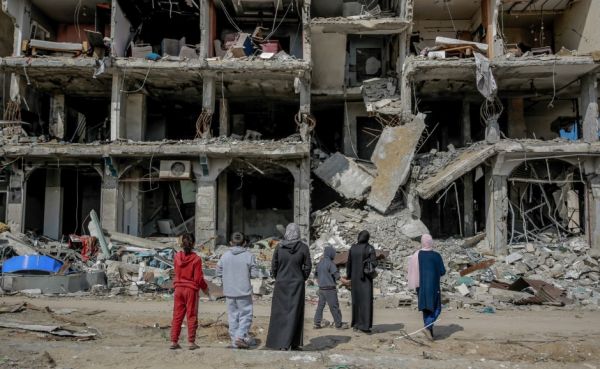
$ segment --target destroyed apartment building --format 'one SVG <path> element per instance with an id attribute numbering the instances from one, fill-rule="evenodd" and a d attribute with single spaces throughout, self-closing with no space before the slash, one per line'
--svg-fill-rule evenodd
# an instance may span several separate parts
<path id="1" fill-rule="evenodd" d="M 511 253 L 517 244 L 564 244 L 575 238 L 600 251 L 600 154 L 597 85 L 600 65 L 600 3 L 589 0 L 176 0 L 87 0 L 79 1 L 3 0 L 0 15 L 1 136 L 0 218 L 25 248 L 24 234 L 52 242 L 93 234 L 100 243 L 100 253 L 113 254 L 112 243 L 155 250 L 174 243 L 174 237 L 191 231 L 211 258 L 234 230 L 246 233 L 265 263 L 285 224 L 297 222 L 317 258 L 325 242 L 345 250 L 362 227 L 371 230 L 389 270 L 398 269 L 415 246 L 410 241 L 429 231 L 436 239 L 464 238 L 499 258 Z M 168 252 L 155 259 L 154 267 L 168 265 Z"/>

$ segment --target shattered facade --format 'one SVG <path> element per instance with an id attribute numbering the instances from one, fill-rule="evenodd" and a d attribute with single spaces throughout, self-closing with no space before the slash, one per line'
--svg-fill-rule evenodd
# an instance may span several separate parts
<path id="1" fill-rule="evenodd" d="M 0 42 L 0 76 L 2 80 L 2 185 L 0 215 L 15 232 L 33 231 L 53 239 L 86 232 L 90 210 L 96 210 L 103 230 L 142 237 L 170 237 L 193 230 L 199 243 L 223 244 L 233 230 L 243 231 L 255 241 L 279 235 L 276 227 L 295 220 L 310 241 L 326 239 L 318 226 L 311 231 L 311 213 L 338 205 L 365 209 L 385 218 L 403 215 L 393 223 L 411 236 L 427 230 L 437 238 L 470 237 L 485 231 L 485 245 L 495 255 L 507 255 L 514 244 L 564 242 L 571 237 L 582 236 L 594 250 L 600 249 L 600 176 L 598 132 L 598 73 L 600 69 L 600 29 L 592 20 L 600 16 L 600 4 L 594 1 L 432 0 L 326 1 L 198 0 L 155 2 L 145 0 L 71 3 L 58 0 L 56 9 L 39 0 L 5 0 L 1 17 L 13 23 Z"/>

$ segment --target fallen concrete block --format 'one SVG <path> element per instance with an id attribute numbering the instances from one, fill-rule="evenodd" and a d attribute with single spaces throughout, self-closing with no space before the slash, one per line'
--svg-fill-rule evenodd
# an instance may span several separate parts
<path id="1" fill-rule="evenodd" d="M 507 264 L 511 264 L 523 258 L 522 254 L 516 252 L 511 254 L 510 253 L 507 257 L 506 255 L 505 261 Z"/>
<path id="2" fill-rule="evenodd" d="M 10 292 L 19 291 L 25 293 L 34 291 L 40 294 L 64 294 L 90 290 L 93 285 L 106 285 L 106 274 L 102 271 L 96 271 L 92 272 L 65 275 L 5 275 L 0 278 L 0 283 L 3 289 Z"/>
<path id="3" fill-rule="evenodd" d="M 456 289 L 462 296 L 466 296 L 470 294 L 470 290 L 469 289 L 465 284 L 462 284 L 458 286 L 457 285 Z"/>
<path id="4" fill-rule="evenodd" d="M 424 234 L 429 234 L 429 231 L 427 227 L 422 221 L 418 219 L 414 219 L 410 216 L 408 216 L 398 221 L 397 226 L 401 233 L 407 237 L 411 239 L 416 239 L 420 237 Z"/>
<path id="5" fill-rule="evenodd" d="M 320 165 L 314 172 L 320 179 L 344 197 L 352 199 L 363 199 L 371 187 L 373 180 L 373 176 L 362 166 L 358 164 L 353 160 L 338 152 L 331 156 Z"/>
<path id="6" fill-rule="evenodd" d="M 410 173 L 411 164 L 415 154 L 415 150 L 425 126 L 424 122 L 425 114 L 419 114 L 414 117 L 412 121 L 400 126 L 384 128 L 380 138 L 376 146 L 371 159 L 377 168 L 377 175 L 373 181 L 368 199 L 367 204 L 380 212 L 385 213 L 391 204 L 400 186 L 405 184 Z"/>

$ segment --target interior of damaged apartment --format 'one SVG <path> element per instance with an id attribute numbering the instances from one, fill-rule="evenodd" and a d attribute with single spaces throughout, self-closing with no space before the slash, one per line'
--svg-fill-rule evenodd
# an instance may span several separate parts
<path id="1" fill-rule="evenodd" d="M 342 269 L 359 230 L 370 230 L 384 276 L 376 283 L 383 293 L 401 294 L 405 289 L 397 280 L 406 268 L 404 258 L 413 252 L 422 233 L 431 233 L 447 255 L 460 255 L 456 268 L 477 266 L 491 257 L 505 262 L 501 270 L 481 269 L 488 281 L 514 282 L 519 276 L 547 280 L 564 277 L 544 263 L 523 265 L 535 256 L 561 250 L 581 261 L 578 273 L 593 279 L 587 250 L 600 247 L 598 112 L 599 35 L 594 15 L 600 15 L 600 4 L 587 0 L 136 0 L 24 1 L 8 0 L 0 13 L 2 30 L 0 46 L 2 172 L 0 176 L 0 219 L 6 226 L 2 245 L 15 257 L 33 253 L 60 261 L 61 272 L 92 270 L 97 260 L 109 276 L 109 285 L 137 292 L 168 289 L 178 236 L 193 232 L 210 276 L 232 232 L 243 231 L 267 278 L 272 254 L 288 223 L 298 223 L 316 261 L 327 243 L 339 249 L 337 263 Z M 255 294 L 266 294 L 272 279 L 255 285 Z M 13 285 L 38 282 L 14 280 Z"/>

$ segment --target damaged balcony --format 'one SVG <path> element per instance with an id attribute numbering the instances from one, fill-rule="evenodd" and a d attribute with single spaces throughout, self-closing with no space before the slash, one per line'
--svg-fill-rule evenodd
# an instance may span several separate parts
<path id="1" fill-rule="evenodd" d="M 311 32 L 368 35 L 396 34 L 405 31 L 410 25 L 410 18 L 412 14 L 412 0 L 392 1 L 388 0 L 368 1 L 350 1 L 335 0 L 331 1 L 314 1 L 311 5 Z"/>
<path id="2" fill-rule="evenodd" d="M 3 10 L 10 19 L 16 32 L 13 41 L 12 58 L 8 57 L 2 61 L 2 65 L 6 68 L 16 69 L 29 67 L 42 68 L 31 73 L 35 74 L 54 73 L 61 68 L 72 68 L 73 78 L 89 79 L 96 74 L 100 74 L 104 67 L 103 60 L 108 54 L 109 37 L 112 31 L 111 22 L 111 1 L 88 0 L 79 2 L 57 1 L 52 3 L 36 0 L 28 0 L 22 1 L 10 0 L 3 2 Z"/>

